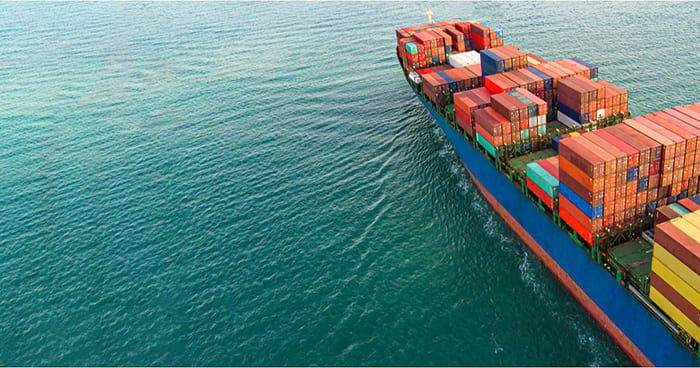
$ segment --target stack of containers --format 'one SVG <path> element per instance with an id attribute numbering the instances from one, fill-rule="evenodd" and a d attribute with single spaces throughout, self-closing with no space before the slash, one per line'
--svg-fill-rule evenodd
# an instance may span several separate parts
<path id="1" fill-rule="evenodd" d="M 409 71 L 415 70 L 426 67 L 427 63 L 425 57 L 425 49 L 423 45 L 417 42 L 415 38 L 411 37 L 400 40 L 400 46 L 403 42 L 403 47 L 399 47 L 405 51 L 405 56 L 404 65 L 410 66 Z"/>
<path id="2" fill-rule="evenodd" d="M 448 26 L 444 28 L 444 32 L 448 34 L 452 39 L 452 52 L 453 54 L 467 51 L 467 46 L 465 42 L 465 33 L 459 30 L 453 26 Z M 468 32 L 466 38 L 468 41 Z"/>
<path id="3" fill-rule="evenodd" d="M 674 200 L 683 198 L 696 193 L 689 193 L 690 180 L 694 175 L 694 170 L 697 163 L 695 159 L 700 133 L 699 124 L 691 119 L 680 119 L 667 112 L 667 110 L 657 112 L 645 115 L 643 117 L 653 122 L 659 126 L 675 134 L 685 141 L 685 149 L 677 154 L 674 163 L 674 168 L 673 183 L 670 189 L 670 196 L 675 196 Z"/>
<path id="4" fill-rule="evenodd" d="M 560 216 L 580 235 L 592 244 L 595 235 L 616 225 L 624 225 L 648 212 L 648 203 L 655 202 L 658 184 L 650 180 L 650 173 L 654 173 L 652 167 L 661 155 L 661 145 L 647 136 L 626 125 L 618 125 L 560 140 L 558 144 L 560 155 Z"/>
<path id="5" fill-rule="evenodd" d="M 623 124 L 594 131 L 595 134 L 615 145 L 620 149 L 628 153 L 628 160 L 627 173 L 621 178 L 626 180 L 624 191 L 619 183 L 614 193 L 606 193 L 606 201 L 615 200 L 615 213 L 614 223 L 622 225 L 625 221 L 651 212 L 656 202 L 658 190 L 659 176 L 658 172 L 660 167 L 662 147 L 659 143 L 639 132 Z M 634 212 L 629 214 L 628 209 Z M 636 207 L 631 206 L 634 202 Z M 609 211 L 606 216 L 610 215 Z"/>
<path id="6" fill-rule="evenodd" d="M 542 72 L 534 67 L 529 67 L 524 70 L 535 76 L 542 81 L 542 91 L 538 93 L 537 91 L 535 94 L 546 102 L 548 107 L 548 113 L 547 120 L 550 121 L 555 120 L 556 117 L 554 96 L 553 89 L 553 81 L 552 77 L 547 74 Z"/>
<path id="7" fill-rule="evenodd" d="M 524 126 L 527 131 L 527 126 L 528 106 L 523 102 L 510 93 L 505 92 L 491 96 L 491 105 L 494 111 L 505 119 L 507 126 L 503 126 L 504 134 L 503 146 L 525 139 L 521 134 L 521 121 L 525 122 Z"/>
<path id="8" fill-rule="evenodd" d="M 559 173 L 560 187 L 559 210 L 560 217 L 584 239 L 593 245 L 595 235 L 603 231 L 604 202 L 606 189 L 614 192 L 616 188 L 618 169 L 618 158 L 605 151 L 583 135 L 562 139 L 559 143 Z M 626 173 L 626 167 L 620 169 Z M 623 194 L 620 198 L 625 198 Z"/>
<path id="9" fill-rule="evenodd" d="M 476 50 L 484 50 L 503 45 L 503 38 L 498 36 L 499 32 L 477 23 L 472 23 L 470 28 L 470 32 L 471 44 L 472 48 Z"/>
<path id="10" fill-rule="evenodd" d="M 454 24 L 455 28 L 463 34 L 464 45 L 464 49 L 465 51 L 469 51 L 474 49 L 471 45 L 471 26 L 473 22 L 460 22 L 462 23 Z"/>
<path id="11" fill-rule="evenodd" d="M 413 36 L 416 40 L 416 44 L 422 45 L 424 49 L 424 53 L 423 55 L 426 61 L 425 66 L 430 66 L 439 64 L 439 55 L 437 41 L 437 37 L 434 37 L 430 31 L 424 30 L 426 31 L 420 31 L 413 33 Z"/>
<path id="12" fill-rule="evenodd" d="M 559 157 L 555 156 L 546 159 L 530 163 L 526 165 L 526 182 L 528 188 L 550 209 L 554 209 L 555 205 L 555 200 L 559 194 Z"/>
<path id="13" fill-rule="evenodd" d="M 422 85 L 423 93 L 435 104 L 440 106 L 444 106 L 445 102 L 445 97 L 449 92 L 449 82 L 444 79 L 437 73 L 434 72 L 432 73 L 422 75 Z"/>
<path id="14" fill-rule="evenodd" d="M 631 127 L 656 141 L 662 145 L 662 157 L 660 165 L 660 169 L 658 199 L 657 205 L 663 205 L 674 202 L 681 190 L 681 176 L 682 167 L 685 156 L 686 144 L 685 139 L 643 117 L 638 117 L 625 121 L 625 124 Z"/>
<path id="15" fill-rule="evenodd" d="M 696 340 L 700 340 L 700 211 L 694 211 L 661 223 L 655 226 L 655 234 L 651 269 L 649 298 L 687 333 Z"/>
<path id="16" fill-rule="evenodd" d="M 459 92 L 479 87 L 480 83 L 480 77 L 467 68 L 439 68 L 443 70 L 437 70 L 438 67 L 431 68 L 432 73 L 422 74 L 422 86 L 424 94 L 437 105 L 443 107 L 453 102 L 453 94 Z"/>
<path id="17" fill-rule="evenodd" d="M 520 132 L 520 139 L 525 140 L 532 140 L 541 135 L 545 135 L 547 132 L 547 103 L 524 88 L 516 88 L 515 91 L 507 92 L 509 93 L 527 106 L 527 117 L 522 117 L 519 124 Z"/>
<path id="18" fill-rule="evenodd" d="M 604 80 L 599 80 L 595 83 L 602 84 L 605 88 L 605 94 L 603 107 L 605 116 L 614 116 L 620 114 L 626 114 L 628 110 L 628 92 Z"/>
<path id="19" fill-rule="evenodd" d="M 538 97 L 544 100 L 545 98 L 545 93 L 546 79 L 542 76 L 525 69 L 508 72 L 488 76 L 484 78 L 485 86 L 499 93 L 505 89 L 521 87 L 526 89 Z"/>
<path id="20" fill-rule="evenodd" d="M 700 134 L 700 114 L 686 107 L 681 106 L 627 120 L 621 124 L 559 140 L 557 144 L 560 156 L 559 168 L 560 189 L 559 216 L 591 244 L 595 235 L 616 225 L 623 226 L 635 219 L 654 212 L 657 207 L 682 200 L 684 204 L 691 203 L 683 198 L 697 194 L 700 164 L 698 146 Z M 665 212 L 665 218 L 672 218 Z"/>
<path id="21" fill-rule="evenodd" d="M 474 111 L 475 129 L 476 141 L 489 153 L 496 158 L 497 155 L 497 148 L 504 144 L 504 134 L 507 140 L 510 140 L 510 122 L 489 106 L 485 108 Z"/>
<path id="22" fill-rule="evenodd" d="M 410 72 L 419 69 L 420 67 L 419 57 L 417 53 L 415 42 L 416 41 L 414 37 L 405 37 L 398 40 L 398 49 L 399 57 L 401 58 L 403 66 L 406 70 Z"/>
<path id="23" fill-rule="evenodd" d="M 691 181 L 695 182 L 697 178 L 696 171 L 700 163 L 697 150 L 700 122 L 691 116 L 680 113 L 678 109 L 683 107 L 678 107 L 642 116 L 628 121 L 628 123 L 637 123 L 639 130 L 650 129 L 662 136 L 656 140 L 661 141 L 669 148 L 665 151 L 661 168 L 659 196 L 659 204 L 672 203 L 681 198 L 697 193 L 697 185 L 691 185 Z"/>
<path id="24" fill-rule="evenodd" d="M 516 47 L 512 45 L 506 45 L 504 46 L 498 47 L 482 51 L 481 54 L 482 74 L 485 76 L 501 73 L 528 67 L 527 60 L 527 55 L 521 51 Z"/>
<path id="25" fill-rule="evenodd" d="M 475 124 L 480 125 L 479 116 L 484 119 L 481 127 L 487 131 L 481 135 L 490 143 L 493 150 L 497 150 L 502 146 L 523 141 L 527 150 L 531 141 L 546 132 L 546 119 L 547 107 L 545 102 L 525 89 L 519 88 L 513 91 L 492 95 L 490 103 L 493 113 L 489 112 L 474 116 Z M 500 122 L 501 126 L 497 135 L 492 129 L 495 121 Z"/>
<path id="26" fill-rule="evenodd" d="M 545 101 L 547 101 L 551 113 L 547 120 L 556 120 L 556 107 L 558 83 L 561 79 L 569 77 L 562 72 L 549 66 L 549 63 L 539 63 L 541 64 L 534 65 L 530 68 L 527 69 L 534 73 L 539 73 L 545 80 Z"/>
<path id="27" fill-rule="evenodd" d="M 454 94 L 455 116 L 456 122 L 468 135 L 473 137 L 474 117 L 474 113 L 475 111 L 489 106 L 490 104 L 492 93 L 487 89 L 482 87 Z"/>
<path id="28" fill-rule="evenodd" d="M 605 87 L 580 76 L 574 76 L 559 81 L 557 96 L 557 108 L 558 110 L 557 119 L 568 127 L 573 128 L 578 126 L 604 117 L 604 110 L 599 111 L 598 105 L 604 106 L 605 92 Z"/>
<path id="29" fill-rule="evenodd" d="M 444 52 L 446 56 L 447 61 L 452 53 L 453 47 L 452 36 L 446 32 L 442 29 L 438 28 L 431 29 L 438 37 L 442 38 L 442 44 L 444 48 Z"/>
<path id="30" fill-rule="evenodd" d="M 678 106 L 664 111 L 673 116 L 683 121 L 696 127 L 699 127 L 700 119 L 700 104 L 693 104 L 695 105 L 682 106 Z M 688 195 L 692 195 L 700 193 L 700 143 L 699 141 L 694 159 L 695 165 L 694 163 L 693 174 L 689 180 L 689 190 Z"/>

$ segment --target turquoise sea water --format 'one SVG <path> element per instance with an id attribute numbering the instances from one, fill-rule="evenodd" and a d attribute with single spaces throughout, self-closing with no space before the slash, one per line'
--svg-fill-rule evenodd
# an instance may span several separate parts
<path id="1" fill-rule="evenodd" d="M 0 365 L 627 365 L 632 363 L 494 213 L 476 189 L 441 132 L 408 88 L 396 61 L 394 28 L 424 23 L 424 6 L 430 5 L 436 19 L 473 19 L 504 29 L 506 42 L 548 59 L 578 56 L 598 65 L 602 77 L 629 90 L 632 115 L 698 101 L 698 3 L 673 4 L 647 3 L 121 3 L 0 3 Z"/>

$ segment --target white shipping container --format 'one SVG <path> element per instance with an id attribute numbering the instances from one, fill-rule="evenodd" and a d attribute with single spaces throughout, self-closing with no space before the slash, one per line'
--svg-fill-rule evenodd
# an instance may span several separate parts
<path id="1" fill-rule="evenodd" d="M 566 126 L 570 128 L 580 127 L 578 126 L 582 125 L 578 123 L 564 114 L 560 111 L 558 111 L 557 114 L 557 120 L 562 123 Z"/>
<path id="2" fill-rule="evenodd" d="M 469 52 L 456 54 L 452 54 L 449 60 L 449 64 L 455 68 L 465 67 L 471 65 L 480 64 L 480 57 L 478 53 L 473 51 Z"/>
<path id="3" fill-rule="evenodd" d="M 546 115 L 539 115 L 538 118 L 538 126 L 545 125 L 546 125 Z"/>
<path id="4" fill-rule="evenodd" d="M 460 53 L 462 54 L 453 54 L 449 59 L 449 64 L 454 68 L 458 68 L 468 66 L 468 59 L 464 57 L 464 53 Z"/>
<path id="5" fill-rule="evenodd" d="M 472 60 L 473 64 L 480 64 L 481 60 L 481 57 L 479 52 L 475 51 L 470 51 L 463 54 L 464 56 L 470 60 Z"/>

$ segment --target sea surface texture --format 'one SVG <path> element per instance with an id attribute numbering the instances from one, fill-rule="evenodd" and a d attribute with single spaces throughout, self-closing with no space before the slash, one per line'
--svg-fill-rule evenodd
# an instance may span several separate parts
<path id="1" fill-rule="evenodd" d="M 436 20 L 471 19 L 503 29 L 506 42 L 548 59 L 577 56 L 599 66 L 601 77 L 630 90 L 630 111 L 636 115 L 699 100 L 698 38 L 700 5 L 667 3 L 205 3 L 0 3 L 0 365 L 628 365 L 632 362 L 504 224 L 478 192 L 444 136 L 406 84 L 395 56 L 395 28 L 425 23 L 425 6 L 430 5 Z"/>

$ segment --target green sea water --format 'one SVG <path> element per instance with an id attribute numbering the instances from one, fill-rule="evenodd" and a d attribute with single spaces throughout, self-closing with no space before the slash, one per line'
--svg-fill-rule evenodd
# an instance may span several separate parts
<path id="1" fill-rule="evenodd" d="M 471 19 L 503 29 L 506 42 L 547 59 L 577 56 L 599 66 L 601 77 L 630 91 L 630 111 L 635 115 L 698 101 L 698 62 L 699 3 L 515 3 L 455 2 L 331 3 L 100 2 L 96 3 L 0 3 L 0 365 L 631 365 L 631 361 L 503 223 L 478 192 L 441 131 L 407 86 L 395 57 L 395 28 L 425 23 L 424 8 L 430 5 L 436 20 Z"/>

